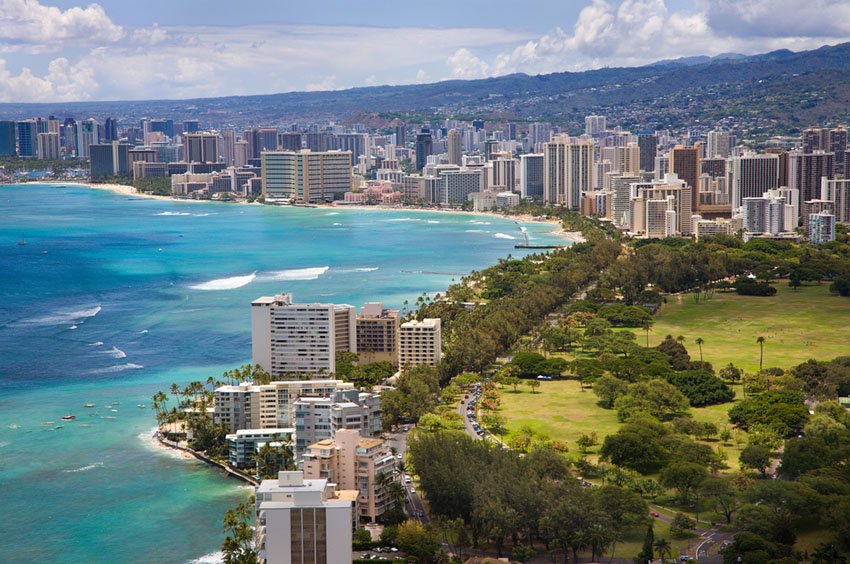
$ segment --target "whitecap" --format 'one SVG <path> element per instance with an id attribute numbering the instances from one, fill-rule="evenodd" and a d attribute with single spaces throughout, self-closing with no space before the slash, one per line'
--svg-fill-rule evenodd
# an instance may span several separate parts
<path id="1" fill-rule="evenodd" d="M 144 368 L 144 366 L 132 363 L 125 363 L 127 364 L 115 365 L 104 368 L 94 370 L 89 373 L 93 374 L 100 374 L 122 372 L 122 371 L 138 369 Z"/>
<path id="2" fill-rule="evenodd" d="M 89 346 L 100 347 L 98 346 L 102 346 L 105 344 L 101 341 L 96 341 L 98 342 L 90 343 L 89 342 Z"/>
<path id="3" fill-rule="evenodd" d="M 0 448 L 3 448 L 10 445 L 11 443 L 12 442 L 4 441 L 2 442 L 0 442 Z"/>
<path id="4" fill-rule="evenodd" d="M 239 288 L 249 284 L 256 278 L 256 272 L 248 275 L 238 276 L 213 280 L 199 284 L 190 286 L 190 289 L 206 291 L 227 290 Z"/>
<path id="5" fill-rule="evenodd" d="M 188 212 L 178 212 L 164 211 L 166 212 L 162 212 L 154 214 L 152 215 L 156 216 L 191 216 L 192 214 Z"/>
<path id="6" fill-rule="evenodd" d="M 96 316 L 102 310 L 101 306 L 95 306 L 90 308 L 72 311 L 59 311 L 52 315 L 26 320 L 22 322 L 27 324 L 50 325 L 63 325 L 68 324 L 73 325 L 76 329 L 76 323 L 82 322 L 82 320 Z"/>
<path id="7" fill-rule="evenodd" d="M 327 216 L 332 216 L 339 215 L 339 212 L 330 212 L 325 214 Z"/>
<path id="8" fill-rule="evenodd" d="M 78 468 L 74 469 L 68 469 L 61 471 L 64 473 L 74 473 L 83 472 L 104 466 L 104 462 L 98 462 Z"/>
<path id="9" fill-rule="evenodd" d="M 481 221 L 475 220 L 471 220 L 470 223 L 476 225 L 491 225 L 491 222 Z"/>
<path id="10" fill-rule="evenodd" d="M 501 233 L 497 233 L 493 235 L 495 236 L 493 237 L 501 239 L 515 240 L 517 238 L 515 237 L 507 234 Z"/>
<path id="11" fill-rule="evenodd" d="M 77 325 L 73 325 L 69 327 L 69 330 L 74 330 L 78 328 L 78 326 Z"/>
<path id="12" fill-rule="evenodd" d="M 147 334 L 149 331 L 146 329 L 141 331 L 140 330 L 139 334 Z"/>
<path id="13" fill-rule="evenodd" d="M 224 560 L 224 552 L 217 552 L 211 553 L 189 561 L 189 564 L 221 564 Z"/>
<path id="14" fill-rule="evenodd" d="M 8 426 L 8 427 L 10 430 L 14 430 L 19 429 L 19 425 L 14 423 L 9 425 Z"/>
<path id="15" fill-rule="evenodd" d="M 404 218 L 394 218 L 385 220 L 383 221 L 392 222 L 412 222 L 423 221 L 422 219 L 416 218 L 406 217 Z"/>
<path id="16" fill-rule="evenodd" d="M 486 232 L 484 230 L 476 229 L 469 229 L 471 230 L 466 230 L 463 232 L 470 233 L 482 233 Z"/>
<path id="17" fill-rule="evenodd" d="M 341 223 L 335 222 L 331 225 L 336 226 L 340 226 L 344 225 Z"/>
<path id="18" fill-rule="evenodd" d="M 359 268 L 347 268 L 334 269 L 335 272 L 342 273 L 360 273 L 371 272 L 379 270 L 379 267 L 361 267 Z"/>
<path id="19" fill-rule="evenodd" d="M 114 346 L 110 350 L 104 351 L 98 351 L 103 354 L 107 354 L 113 358 L 118 359 L 126 358 L 126 353 Z"/>
<path id="20" fill-rule="evenodd" d="M 427 223 L 430 224 L 437 224 L 441 223 L 440 221 L 436 220 L 428 220 Z"/>
<path id="21" fill-rule="evenodd" d="M 328 266 L 317 267 L 272 271 L 262 274 L 260 278 L 263 281 L 288 281 L 311 280 L 317 279 L 329 270 Z"/>

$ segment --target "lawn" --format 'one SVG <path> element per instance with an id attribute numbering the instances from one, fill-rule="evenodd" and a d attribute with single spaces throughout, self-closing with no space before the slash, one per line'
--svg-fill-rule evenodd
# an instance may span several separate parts
<path id="1" fill-rule="evenodd" d="M 759 366 L 759 345 L 755 342 L 758 335 L 766 338 L 764 349 L 764 367 L 790 368 L 809 359 L 828 360 L 838 356 L 850 354 L 850 299 L 830 295 L 827 284 L 804 286 L 795 291 L 784 282 L 776 283 L 778 293 L 771 297 L 752 297 L 717 292 L 712 299 L 696 304 L 691 295 L 669 296 L 668 302 L 657 315 L 649 336 L 651 345 L 657 345 L 667 334 L 686 337 L 685 345 L 694 359 L 700 358 L 695 340 L 701 336 L 704 360 L 710 361 L 717 370 L 730 362 L 748 371 L 756 371 Z M 644 343 L 644 333 L 637 330 L 639 343 Z"/>

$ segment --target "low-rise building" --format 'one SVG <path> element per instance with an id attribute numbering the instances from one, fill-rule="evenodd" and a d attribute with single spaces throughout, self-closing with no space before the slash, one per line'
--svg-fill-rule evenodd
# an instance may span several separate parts
<path id="1" fill-rule="evenodd" d="M 228 464 L 236 469 L 255 467 L 254 456 L 259 448 L 268 443 L 279 442 L 292 442 L 295 430 L 291 428 L 273 428 L 269 429 L 241 429 L 231 434 L 226 435 L 228 446 Z"/>
<path id="2" fill-rule="evenodd" d="M 376 394 L 351 390 L 340 390 L 327 397 L 303 397 L 294 402 L 295 425 L 296 433 L 295 450 L 296 458 L 300 459 L 309 445 L 323 439 L 332 438 L 337 431 L 343 429 L 355 430 L 364 437 L 377 436 L 381 433 L 381 411 L 380 394 Z"/>

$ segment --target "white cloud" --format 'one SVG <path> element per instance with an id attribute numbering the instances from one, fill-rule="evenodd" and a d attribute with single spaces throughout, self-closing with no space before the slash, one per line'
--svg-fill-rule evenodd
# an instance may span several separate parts
<path id="1" fill-rule="evenodd" d="M 47 46 L 53 45 L 57 48 L 70 45 L 93 45 L 116 42 L 125 35 L 122 27 L 113 23 L 102 7 L 97 4 L 92 4 L 85 8 L 75 7 L 63 11 L 55 7 L 44 6 L 37 0 L 0 0 L 0 41 L 25 46 L 32 46 L 41 51 Z"/>
<path id="2" fill-rule="evenodd" d="M 452 78 L 461 79 L 473 79 L 487 77 L 489 65 L 481 59 L 474 55 L 467 48 L 460 48 L 453 54 L 447 58 L 446 63 L 450 70 Z"/>
<path id="3" fill-rule="evenodd" d="M 570 35 L 559 28 L 535 40 L 528 41 L 507 52 L 497 55 L 491 67 L 493 76 L 521 71 L 530 74 L 564 71 L 577 71 L 606 66 L 634 66 L 650 63 L 661 59 L 735 52 L 750 54 L 784 48 L 795 50 L 809 49 L 845 41 L 850 33 L 850 4 L 845 0 L 813 0 L 815 7 L 803 6 L 799 0 L 705 0 L 703 11 L 669 11 L 664 0 L 624 0 L 618 3 L 601 0 L 594 0 L 581 11 Z M 825 23 L 828 17 L 840 18 L 841 22 Z M 820 9 L 829 15 L 808 15 Z M 798 13 L 804 23 L 798 26 Z"/>
<path id="4" fill-rule="evenodd" d="M 712 27 L 739 36 L 753 35 L 761 37 L 791 36 L 804 37 L 838 37 L 850 35 L 850 3 L 846 0 L 808 0 L 804 3 L 798 0 L 712 0 L 705 3 L 707 18 Z"/>
<path id="5" fill-rule="evenodd" d="M 51 61 L 44 76 L 37 76 L 28 68 L 23 68 L 17 76 L 7 69 L 5 60 L 0 59 L 0 101 L 7 102 L 18 102 L 25 101 L 30 102 L 86 100 L 97 87 L 92 69 L 83 64 L 72 65 L 66 58 L 58 58 Z"/>

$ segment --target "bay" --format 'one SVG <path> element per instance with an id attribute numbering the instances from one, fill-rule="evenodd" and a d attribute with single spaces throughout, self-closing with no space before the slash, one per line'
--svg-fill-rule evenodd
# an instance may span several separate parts
<path id="1" fill-rule="evenodd" d="M 216 551 L 221 539 L 221 519 L 225 510 L 247 494 L 245 488 L 203 465 L 155 447 L 149 437 L 155 422 L 148 405 L 151 394 L 173 382 L 199 381 L 250 360 L 250 301 L 261 295 L 292 291 L 296 300 L 361 304 L 378 300 L 400 309 L 425 292 L 434 295 L 471 270 L 483 268 L 506 256 L 526 253 L 512 248 L 521 238 L 517 222 L 504 218 L 468 214 L 362 209 L 296 208 L 132 198 L 83 186 L 0 186 L 0 497 L 4 518 L 0 523 L 0 562 L 188 562 Z M 525 223 L 533 244 L 564 244 L 564 239 L 551 235 L 552 225 Z M 61 415 L 77 415 L 74 421 L 62 422 Z"/>

